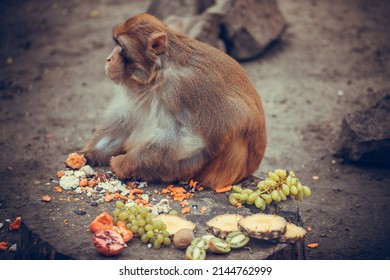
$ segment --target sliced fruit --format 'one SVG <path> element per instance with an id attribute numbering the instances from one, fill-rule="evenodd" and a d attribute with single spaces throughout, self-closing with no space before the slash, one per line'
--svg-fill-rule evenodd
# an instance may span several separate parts
<path id="1" fill-rule="evenodd" d="M 203 238 L 198 237 L 194 239 L 191 243 L 191 245 L 192 245 L 202 248 L 202 249 L 207 250 L 208 248 L 208 240 L 207 240 Z"/>
<path id="2" fill-rule="evenodd" d="M 226 237 L 226 241 L 232 249 L 233 248 L 241 248 L 245 246 L 250 240 L 251 239 L 240 231 L 236 231 L 229 233 Z"/>
<path id="3" fill-rule="evenodd" d="M 119 254 L 126 246 L 126 244 L 120 234 L 113 230 L 100 230 L 96 232 L 95 232 L 92 240 L 95 247 L 101 254 L 108 256 L 113 256 Z"/>
<path id="4" fill-rule="evenodd" d="M 186 250 L 185 259 L 190 260 L 205 260 L 206 256 L 206 251 L 203 249 L 199 247 L 193 245 L 189 245 Z"/>
<path id="5" fill-rule="evenodd" d="M 220 238 L 214 237 L 215 238 L 211 238 L 208 243 L 208 250 L 211 252 L 218 254 L 226 254 L 230 252 L 231 250 L 231 248 L 228 243 L 224 240 Z"/>
<path id="6" fill-rule="evenodd" d="M 295 243 L 300 240 L 302 240 L 305 236 L 307 232 L 305 229 L 292 223 L 287 222 L 286 231 L 280 238 L 279 241 L 283 243 Z"/>
<path id="7" fill-rule="evenodd" d="M 91 222 L 90 226 L 89 226 L 91 231 L 95 233 L 96 232 L 100 230 L 105 230 L 112 229 L 114 225 L 113 219 L 112 216 L 105 212 L 104 212 L 98 216 Z"/>
<path id="8" fill-rule="evenodd" d="M 214 235 L 220 237 L 220 238 L 224 238 L 231 232 L 239 230 L 237 222 L 241 219 L 243 218 L 243 216 L 236 214 L 222 214 L 224 215 L 219 215 L 206 222 L 206 229 Z"/>
<path id="9" fill-rule="evenodd" d="M 286 220 L 282 217 L 277 215 L 271 214 L 266 214 L 260 213 L 258 214 L 253 214 L 239 220 L 238 225 L 239 228 L 245 235 L 259 239 L 271 240 L 272 239 L 278 239 L 285 233 L 287 224 Z"/>
<path id="10" fill-rule="evenodd" d="M 178 230 L 185 228 L 190 229 L 194 231 L 196 226 L 197 225 L 192 222 L 181 217 L 167 214 L 162 214 L 164 215 L 158 215 L 154 217 L 154 220 L 161 220 L 166 226 L 166 231 L 168 231 L 169 232 L 171 236 L 175 235 Z"/>

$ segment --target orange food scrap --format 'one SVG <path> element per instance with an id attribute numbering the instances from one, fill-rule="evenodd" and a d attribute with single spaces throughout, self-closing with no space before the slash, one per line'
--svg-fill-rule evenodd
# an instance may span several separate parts
<path id="1" fill-rule="evenodd" d="M 65 175 L 65 171 L 64 170 L 60 170 L 58 171 L 57 172 L 57 177 L 60 178 Z"/>
<path id="2" fill-rule="evenodd" d="M 307 244 L 308 247 L 314 249 L 312 248 L 317 248 L 319 245 L 319 243 L 311 243 Z"/>
<path id="3" fill-rule="evenodd" d="M 41 201 L 46 202 L 50 202 L 51 201 L 51 197 L 48 195 L 44 195 L 41 197 Z"/>
<path id="4" fill-rule="evenodd" d="M 184 200 L 180 203 L 182 208 L 183 207 L 184 207 L 189 205 L 188 201 L 186 199 Z"/>
<path id="5" fill-rule="evenodd" d="M 190 207 L 185 207 L 187 208 L 183 208 L 181 211 L 181 215 L 182 214 L 190 213 Z"/>
<path id="6" fill-rule="evenodd" d="M 242 203 L 238 202 L 234 205 L 238 208 L 242 208 Z"/>
<path id="7" fill-rule="evenodd" d="M 64 219 L 63 222 L 64 224 L 68 224 L 68 219 Z"/>
<path id="8" fill-rule="evenodd" d="M 66 165 L 73 169 L 79 169 L 85 165 L 87 161 L 86 160 L 84 156 L 84 155 L 76 153 L 70 153 L 65 161 L 65 163 Z"/>
<path id="9" fill-rule="evenodd" d="M 88 185 L 88 180 L 86 179 L 81 179 L 79 183 L 79 186 L 84 187 Z"/>
<path id="10" fill-rule="evenodd" d="M 313 229 L 309 226 L 306 228 L 307 232 L 311 232 L 312 230 Z"/>
<path id="11" fill-rule="evenodd" d="M 201 214 L 205 214 L 207 210 L 207 207 L 202 207 L 201 210 Z"/>
<path id="12" fill-rule="evenodd" d="M 9 229 L 14 230 L 19 230 L 21 222 L 21 217 L 19 216 L 9 225 Z"/>
<path id="13" fill-rule="evenodd" d="M 111 202 L 113 199 L 114 198 L 113 195 L 108 192 L 107 192 L 104 199 L 105 202 Z"/>
<path id="14" fill-rule="evenodd" d="M 219 187 L 214 190 L 218 193 L 220 193 L 227 192 L 231 190 L 232 188 L 232 186 L 226 186 L 224 187 Z"/>
<path id="15" fill-rule="evenodd" d="M 141 189 L 135 188 L 133 189 L 131 189 L 130 192 L 132 194 L 142 194 L 145 192 Z"/>
<path id="16" fill-rule="evenodd" d="M 100 230 L 105 230 L 112 229 L 114 226 L 114 224 L 112 216 L 105 212 L 104 212 L 98 216 L 91 222 L 90 226 L 89 226 L 91 231 L 95 233 L 96 232 Z"/>
<path id="17" fill-rule="evenodd" d="M 91 187 L 93 187 L 98 184 L 98 181 L 94 179 L 90 179 L 88 182 L 88 186 Z"/>
<path id="18" fill-rule="evenodd" d="M 7 249 L 8 243 L 4 241 L 2 242 L 0 242 L 0 251 L 6 251 L 8 248 Z"/>
<path id="19" fill-rule="evenodd" d="M 63 192 L 63 189 L 59 186 L 55 186 L 54 188 L 56 192 L 61 193 Z"/>
<path id="20" fill-rule="evenodd" d="M 113 227 L 113 229 L 119 233 L 122 237 L 125 243 L 129 241 L 133 238 L 133 232 L 131 230 L 127 228 L 125 223 L 122 221 L 118 221 L 116 226 Z"/>

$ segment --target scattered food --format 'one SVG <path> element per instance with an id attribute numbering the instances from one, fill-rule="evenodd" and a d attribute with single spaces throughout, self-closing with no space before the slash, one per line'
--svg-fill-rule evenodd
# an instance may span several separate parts
<path id="1" fill-rule="evenodd" d="M 85 156 L 77 153 L 70 153 L 65 161 L 65 163 L 66 165 L 73 169 L 79 169 L 85 165 L 87 161 L 86 162 Z"/>
<path id="2" fill-rule="evenodd" d="M 238 231 L 239 230 L 238 225 L 238 221 L 242 219 L 244 217 L 243 216 L 236 214 L 224 214 L 222 215 L 218 215 L 206 222 L 206 227 L 207 231 L 211 232 L 212 234 L 221 238 L 225 238 L 228 234 L 234 231 Z"/>
<path id="3" fill-rule="evenodd" d="M 41 197 L 41 201 L 46 202 L 50 202 L 51 201 L 51 197 L 49 195 L 45 195 Z"/>
<path id="4" fill-rule="evenodd" d="M 185 255 L 185 259 L 188 260 L 205 260 L 206 258 L 206 252 L 205 250 L 194 245 L 191 245 L 187 247 Z"/>
<path id="5" fill-rule="evenodd" d="M 317 248 L 319 245 L 319 243 L 310 243 L 306 245 L 308 246 L 308 247 L 312 249 Z"/>
<path id="6" fill-rule="evenodd" d="M 2 242 L 0 242 L 0 251 L 4 251 L 8 250 L 8 243 L 4 241 Z"/>
<path id="7" fill-rule="evenodd" d="M 126 245 L 121 235 L 115 231 L 111 229 L 108 229 L 104 230 L 100 230 L 94 233 L 93 238 L 92 240 L 95 247 L 98 251 L 100 253 L 106 256 L 113 256 L 117 255 L 122 252 Z"/>
<path id="8" fill-rule="evenodd" d="M 19 230 L 20 228 L 21 222 L 21 218 L 20 216 L 18 217 L 9 225 L 9 229 L 14 230 Z"/>
<path id="9" fill-rule="evenodd" d="M 174 234 L 173 241 L 174 246 L 178 249 L 186 249 L 191 243 L 194 239 L 194 234 L 193 229 L 187 228 L 183 228 L 179 230 Z"/>
<path id="10" fill-rule="evenodd" d="M 226 254 L 230 252 L 231 250 L 231 248 L 228 243 L 224 240 L 220 238 L 216 237 L 212 238 L 208 241 L 208 250 L 213 253 L 220 254 Z"/>

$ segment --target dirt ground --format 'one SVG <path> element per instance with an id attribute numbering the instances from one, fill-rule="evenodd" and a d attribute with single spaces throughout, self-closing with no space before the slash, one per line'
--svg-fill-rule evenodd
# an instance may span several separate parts
<path id="1" fill-rule="evenodd" d="M 280 42 L 258 59 L 243 64 L 262 96 L 267 118 L 268 134 L 268 145 L 263 163 L 255 175 L 264 176 L 267 171 L 282 168 L 293 170 L 301 180 L 311 187 L 313 195 L 299 205 L 304 225 L 314 228 L 306 237 L 305 243 L 319 242 L 319 248 L 306 250 L 306 259 L 390 259 L 390 206 L 390 181 L 386 167 L 350 164 L 333 157 L 343 115 L 365 106 L 368 100 L 375 99 L 381 90 L 390 87 L 390 4 L 384 0 L 340 0 L 322 1 L 308 0 L 286 1 L 279 0 L 278 4 L 289 25 Z M 0 223 L 23 214 L 36 187 L 46 183 L 64 166 L 63 162 L 68 154 L 81 148 L 99 124 L 102 111 L 116 86 L 104 75 L 105 59 L 112 47 L 111 32 L 114 25 L 135 14 L 145 11 L 149 1 L 100 0 L 74 1 L 14 1 L 0 1 L 0 188 Z M 0 231 L 0 241 L 17 238 L 3 227 Z M 4 253 L 2 258 L 12 258 L 12 253 Z M 97 17 L 90 16 L 93 9 L 99 12 Z"/>

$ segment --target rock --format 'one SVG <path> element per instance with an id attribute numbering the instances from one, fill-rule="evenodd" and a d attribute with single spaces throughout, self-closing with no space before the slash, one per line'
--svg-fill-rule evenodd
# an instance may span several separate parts
<path id="1" fill-rule="evenodd" d="M 275 41 L 279 38 L 286 26 L 286 23 L 274 0 L 244 0 L 240 1 L 218 0 L 215 5 L 209 4 L 214 1 L 166 1 L 156 1 L 152 3 L 148 10 L 148 12 L 162 19 L 166 25 L 178 32 L 188 35 L 190 37 L 208 44 L 228 53 L 233 57 L 240 60 L 254 58 L 262 53 Z"/>
<path id="2" fill-rule="evenodd" d="M 206 9 L 214 4 L 214 0 L 180 0 L 176 1 L 164 0 L 159 1 L 152 1 L 151 4 L 147 10 L 147 13 L 154 15 L 163 20 L 172 15 L 174 15 L 183 17 L 187 17 L 197 15 L 202 13 Z"/>
<path id="3" fill-rule="evenodd" d="M 377 100 L 364 109 L 347 115 L 343 118 L 341 131 L 340 133 L 338 146 L 336 147 L 337 153 L 335 154 L 353 162 L 360 162 L 380 164 L 390 164 L 390 90 L 386 90 L 381 93 L 381 98 Z"/>
<path id="4" fill-rule="evenodd" d="M 229 6 L 224 13 L 222 22 L 223 28 L 223 38 L 227 46 L 228 53 L 233 57 L 240 60 L 253 58 L 261 54 L 274 42 L 280 37 L 286 26 L 286 22 L 277 5 L 275 0 L 245 0 L 243 1 L 230 1 Z"/>
<path id="5" fill-rule="evenodd" d="M 72 176 L 65 175 L 60 178 L 60 182 L 59 182 L 61 187 L 65 190 L 71 190 L 77 188 L 79 185 L 79 179 L 73 176 Z"/>
<path id="6" fill-rule="evenodd" d="M 89 165 L 86 165 L 82 167 L 82 169 L 81 167 L 79 171 L 83 171 L 87 176 L 93 176 L 95 173 L 94 169 Z"/>

